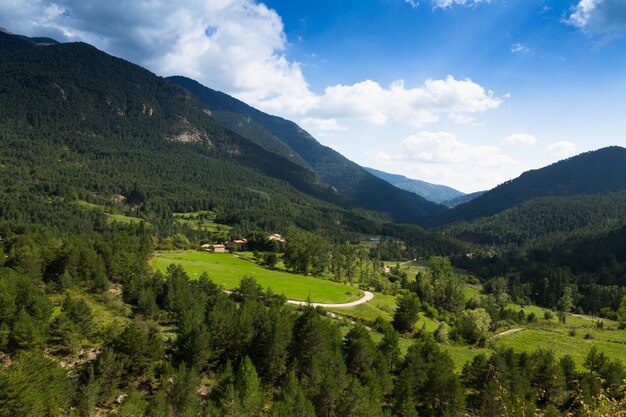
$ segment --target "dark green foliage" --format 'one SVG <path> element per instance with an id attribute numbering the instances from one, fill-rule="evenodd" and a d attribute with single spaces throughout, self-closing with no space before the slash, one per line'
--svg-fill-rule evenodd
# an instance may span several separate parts
<path id="1" fill-rule="evenodd" d="M 452 361 L 448 354 L 439 348 L 434 341 L 428 339 L 416 343 L 410 347 L 399 370 L 398 379 L 404 382 L 397 385 L 394 394 L 394 410 L 400 415 L 407 415 L 406 409 L 416 410 L 420 416 L 456 415 L 463 410 L 464 403 L 462 389 L 459 377 L 454 373 Z"/>
<path id="2" fill-rule="evenodd" d="M 65 371 L 53 360 L 45 357 L 39 352 L 27 352 L 18 354 L 10 368 L 0 367 L 0 416 L 4 417 L 27 416 L 55 416 L 62 412 L 68 413 L 74 394 L 74 388 Z"/>
<path id="3" fill-rule="evenodd" d="M 341 349 L 341 340 L 338 329 L 335 324 L 325 319 L 311 307 L 307 307 L 295 323 L 292 350 L 292 358 L 297 367 L 303 390 L 312 401 L 318 415 L 333 415 L 340 400 L 340 395 L 346 384 L 346 368 Z"/>
<path id="4" fill-rule="evenodd" d="M 315 417 L 315 413 L 313 405 L 306 397 L 300 386 L 297 378 L 293 373 L 289 373 L 286 378 L 280 393 L 279 400 L 274 403 L 273 412 L 272 417 Z"/>
<path id="5" fill-rule="evenodd" d="M 189 369 L 183 363 L 174 375 L 167 397 L 171 410 L 171 414 L 182 417 L 194 417 L 198 415 L 200 411 L 200 399 L 197 391 L 200 384 L 200 378 L 194 368 Z"/>
<path id="6" fill-rule="evenodd" d="M 154 362 L 161 361 L 164 357 L 164 347 L 162 339 L 155 329 L 146 329 L 141 327 L 137 324 L 131 323 L 116 337 L 110 343 L 110 347 L 119 361 L 124 364 L 124 368 L 128 377 L 142 375 L 150 369 Z"/>
<path id="7" fill-rule="evenodd" d="M 420 308 L 419 300 L 414 293 L 409 292 L 401 296 L 397 300 L 397 307 L 395 311 L 392 324 L 395 329 L 400 332 L 412 332 L 414 326 L 417 321 Z"/>
<path id="8" fill-rule="evenodd" d="M 134 388 L 130 388 L 129 392 L 123 402 L 117 410 L 117 414 L 122 417 L 144 417 L 147 407 L 147 403 L 141 394 L 138 390 Z"/>

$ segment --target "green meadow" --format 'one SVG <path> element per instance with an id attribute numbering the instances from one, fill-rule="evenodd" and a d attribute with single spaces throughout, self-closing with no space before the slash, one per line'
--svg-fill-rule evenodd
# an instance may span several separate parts
<path id="1" fill-rule="evenodd" d="M 235 289 L 243 276 L 253 277 L 264 289 L 270 288 L 274 293 L 283 294 L 289 299 L 306 301 L 309 297 L 312 302 L 333 303 L 342 303 L 357 300 L 363 295 L 359 289 L 346 285 L 323 279 L 299 275 L 281 271 L 267 269 L 249 261 L 228 253 L 219 254 L 196 251 L 165 251 L 157 252 L 150 262 L 153 269 L 165 272 L 170 264 L 181 264 L 191 279 L 196 279 L 206 272 L 211 280 L 226 289 Z"/>
<path id="2" fill-rule="evenodd" d="M 108 223 L 118 223 L 129 224 L 134 222 L 137 223 L 144 222 L 149 225 L 150 223 L 141 218 L 128 216 L 120 214 L 111 213 L 111 208 L 107 206 L 94 204 L 80 199 L 77 203 L 81 207 L 86 210 L 100 212 L 105 216 Z"/>
<path id="3" fill-rule="evenodd" d="M 216 217 L 216 213 L 209 211 L 198 211 L 196 212 L 183 212 L 173 213 L 173 217 L 178 223 L 187 225 L 193 229 L 207 231 L 214 233 L 217 232 L 223 232 L 227 233 L 231 228 L 231 226 L 217 223 L 214 221 Z"/>

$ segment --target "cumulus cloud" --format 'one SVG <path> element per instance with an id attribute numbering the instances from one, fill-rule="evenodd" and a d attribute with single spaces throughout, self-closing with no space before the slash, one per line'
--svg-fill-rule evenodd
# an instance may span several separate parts
<path id="1" fill-rule="evenodd" d="M 308 95 L 301 101 L 296 97 L 292 98 L 279 97 L 263 102 L 264 108 L 281 114 L 289 113 L 296 116 L 310 115 L 320 118 L 356 119 L 364 120 L 376 125 L 383 125 L 390 119 L 417 127 L 438 121 L 440 114 L 476 113 L 498 108 L 503 100 L 470 79 L 458 80 L 449 75 L 445 80 L 427 80 L 421 87 L 407 88 L 402 80 L 396 81 L 386 88 L 374 81 L 368 80 L 350 85 L 338 85 L 326 88 L 322 95 Z"/>
<path id="2" fill-rule="evenodd" d="M 445 9 L 455 5 L 470 6 L 474 6 L 481 3 L 490 3 L 492 0 L 432 0 L 433 8 L 441 8 Z"/>
<path id="3" fill-rule="evenodd" d="M 504 153 L 497 146 L 476 145 L 462 141 L 453 134 L 445 131 L 423 131 L 405 138 L 402 142 L 399 150 L 395 152 L 379 149 L 375 149 L 368 153 L 376 161 L 372 163 L 385 171 L 401 173 L 411 178 L 416 178 L 430 182 L 449 185 L 465 191 L 474 191 L 491 188 L 498 184 L 519 174 L 523 169 L 519 162 Z"/>
<path id="4" fill-rule="evenodd" d="M 448 118 L 453 121 L 459 124 L 475 124 L 475 118 L 466 114 L 450 113 L 449 112 Z"/>
<path id="5" fill-rule="evenodd" d="M 525 133 L 516 133 L 506 137 L 503 141 L 504 143 L 514 145 L 535 145 L 537 141 L 536 137 L 532 135 Z"/>
<path id="6" fill-rule="evenodd" d="M 446 132 L 431 132 L 425 131 L 410 136 L 403 140 L 402 146 L 410 159 L 427 163 L 459 165 L 460 164 L 467 164 L 490 168 L 496 168 L 504 166 L 517 164 L 515 160 L 504 154 L 496 147 L 484 145 L 472 145 L 459 141 L 454 134 Z"/>
<path id="7" fill-rule="evenodd" d="M 546 150 L 558 157 L 567 157 L 575 155 L 577 152 L 577 147 L 574 143 L 567 141 L 559 141 L 547 146 Z"/>
<path id="8" fill-rule="evenodd" d="M 610 38 L 622 37 L 626 31 L 626 3 L 622 0 L 579 0 L 577 5 L 573 7 L 571 13 L 565 21 L 568 24 L 578 28 L 584 32 L 591 35 L 598 35 Z"/>
<path id="9" fill-rule="evenodd" d="M 405 2 L 411 6 L 413 8 L 417 8 L 419 6 L 419 2 L 416 0 L 405 0 Z"/>

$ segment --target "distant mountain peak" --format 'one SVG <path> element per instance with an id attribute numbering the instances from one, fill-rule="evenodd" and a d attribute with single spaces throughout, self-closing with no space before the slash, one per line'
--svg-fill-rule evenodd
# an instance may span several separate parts
<path id="1" fill-rule="evenodd" d="M 12 33 L 10 31 L 3 27 L 0 27 L 0 32 L 3 33 L 10 35 L 12 35 Z"/>
<path id="2" fill-rule="evenodd" d="M 429 183 L 421 180 L 413 179 L 397 174 L 393 174 L 370 168 L 364 167 L 365 170 L 399 188 L 416 194 L 424 198 L 429 201 L 439 204 L 444 204 L 448 201 L 464 196 L 464 193 L 448 186 Z"/>

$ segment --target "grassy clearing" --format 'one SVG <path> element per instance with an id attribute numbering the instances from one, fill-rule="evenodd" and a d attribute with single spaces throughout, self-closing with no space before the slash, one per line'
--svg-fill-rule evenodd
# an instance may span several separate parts
<path id="1" fill-rule="evenodd" d="M 196 212 L 189 212 L 173 213 L 173 216 L 178 223 L 187 225 L 193 229 L 207 231 L 214 233 L 217 232 L 222 232 L 227 233 L 231 230 L 231 226 L 217 223 L 214 221 L 216 217 L 216 213 L 209 211 L 198 211 Z"/>
<path id="2" fill-rule="evenodd" d="M 108 223 L 112 223 L 116 222 L 118 223 L 129 224 L 133 222 L 138 223 L 143 221 L 147 224 L 151 224 L 150 223 L 141 218 L 123 215 L 119 214 L 111 213 L 111 208 L 103 205 L 98 205 L 86 201 L 80 200 L 76 203 L 81 207 L 86 210 L 99 212 L 103 214 L 106 218 Z"/>
<path id="3" fill-rule="evenodd" d="M 109 292 L 104 294 L 98 295 L 84 292 L 77 290 L 67 291 L 71 297 L 76 300 L 81 299 L 85 301 L 92 311 L 96 328 L 104 330 L 115 322 L 126 324 L 130 321 L 132 311 L 130 307 L 121 300 L 121 295 Z M 65 298 L 65 294 L 51 295 L 50 299 L 54 307 L 53 314 L 53 318 L 60 314 L 61 306 Z"/>
<path id="4" fill-rule="evenodd" d="M 418 273 L 423 272 L 427 272 L 431 269 L 428 266 L 428 262 L 424 260 L 419 260 L 415 261 L 401 262 L 386 261 L 384 262 L 385 266 L 391 268 L 396 266 L 399 264 L 401 270 L 407 273 L 407 277 L 409 281 L 413 281 Z"/>
<path id="5" fill-rule="evenodd" d="M 226 289 L 232 289 L 237 287 L 242 277 L 247 276 L 254 278 L 264 289 L 271 288 L 274 293 L 283 294 L 289 299 L 304 300 L 310 299 L 315 302 L 338 303 L 353 301 L 361 297 L 362 293 L 359 289 L 331 281 L 273 270 L 266 269 L 254 263 L 237 257 L 231 254 L 218 254 L 195 251 L 168 251 L 164 252 L 157 252 L 150 262 L 153 269 L 165 272 L 170 263 L 181 264 L 191 279 L 196 279 L 205 271 L 215 283 Z"/>
<path id="6" fill-rule="evenodd" d="M 548 320 L 544 319 L 544 313 L 551 310 L 535 306 L 524 306 L 524 310 L 527 315 L 532 312 L 538 319 L 536 324 L 515 326 L 524 330 L 507 335 L 490 342 L 491 347 L 509 347 L 519 351 L 526 351 L 531 352 L 541 348 L 553 350 L 556 356 L 560 357 L 569 354 L 581 371 L 585 357 L 593 345 L 600 350 L 604 352 L 612 359 L 616 359 L 626 364 L 626 331 L 617 329 L 618 323 L 605 319 L 599 319 L 585 315 L 568 315 L 565 324 L 559 323 L 553 311 L 554 318 Z M 601 329 L 596 326 L 598 319 L 605 323 Z M 519 305 L 510 304 L 509 308 L 520 309 Z"/>
<path id="7" fill-rule="evenodd" d="M 469 300 L 475 298 L 473 297 L 478 297 L 480 298 L 482 294 L 482 285 L 478 284 L 473 284 L 471 285 L 469 284 L 464 287 L 464 296 L 466 300 Z"/>
<path id="8" fill-rule="evenodd" d="M 374 293 L 374 299 L 366 303 L 354 307 L 337 309 L 328 309 L 337 314 L 348 317 L 352 319 L 357 319 L 371 322 L 380 316 L 388 321 L 392 320 L 393 313 L 396 308 L 396 297 L 391 295 L 387 295 L 380 293 Z"/>

